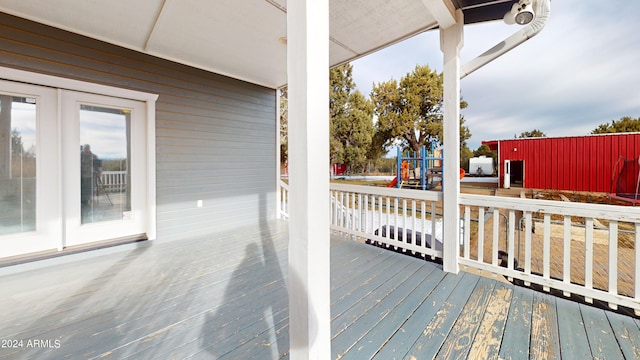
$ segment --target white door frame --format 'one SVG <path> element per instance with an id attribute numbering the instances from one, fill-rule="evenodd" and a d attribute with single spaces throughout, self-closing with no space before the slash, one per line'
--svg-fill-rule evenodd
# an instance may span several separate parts
<path id="1" fill-rule="evenodd" d="M 59 143 L 62 135 L 60 120 L 62 113 L 61 107 L 62 103 L 60 91 L 69 90 L 139 101 L 144 103 L 145 110 L 144 135 L 143 147 L 146 174 L 145 179 L 145 208 L 144 220 L 147 239 L 152 240 L 156 238 L 156 165 L 155 142 L 155 104 L 159 95 L 154 94 L 108 86 L 48 75 L 41 74 L 10 68 L 0 67 L 0 80 L 6 80 L 16 82 L 11 85 L 20 86 L 24 85 L 19 83 L 35 84 L 58 89 L 58 94 L 51 97 L 54 102 L 54 120 L 45 123 L 46 129 L 41 127 L 40 131 L 46 131 L 46 137 L 56 141 L 55 152 L 56 159 L 62 159 L 62 147 Z M 40 234 L 48 239 L 46 248 L 62 250 L 65 246 L 62 237 L 62 216 L 49 220 L 49 224 L 53 224 L 55 234 Z M 59 214 L 63 213 L 63 201 L 61 193 L 54 202 L 53 206 L 58 208 Z M 48 179 L 49 183 L 56 182 L 58 188 L 62 187 L 62 172 L 58 170 L 55 179 Z M 15 251 L 4 250 L 0 246 L 0 258 L 16 255 Z M 24 254 L 38 250 L 25 247 L 19 253 Z M 46 166 L 57 166 L 60 160 L 41 165 Z M 54 170 L 46 168 L 39 172 Z M 55 89 L 48 89 L 55 93 Z M 44 220 L 43 216 L 38 218 Z"/>
<path id="2" fill-rule="evenodd" d="M 62 132 L 62 157 L 63 209 L 65 221 L 64 246 L 82 245 L 94 242 L 143 234 L 146 236 L 146 187 L 146 170 L 144 126 L 145 114 L 144 103 L 138 101 L 73 91 L 61 90 L 62 116 L 61 122 Z M 131 187 L 131 211 L 117 220 L 103 221 L 86 224 L 81 224 L 80 186 L 80 123 L 79 118 L 80 104 L 130 110 L 132 115 L 131 122 L 130 155 Z"/>
<path id="3" fill-rule="evenodd" d="M 511 164 L 510 160 L 505 160 L 504 163 L 504 173 L 503 186 L 505 189 L 509 189 L 511 184 L 511 176 L 510 178 L 511 170 Z"/>

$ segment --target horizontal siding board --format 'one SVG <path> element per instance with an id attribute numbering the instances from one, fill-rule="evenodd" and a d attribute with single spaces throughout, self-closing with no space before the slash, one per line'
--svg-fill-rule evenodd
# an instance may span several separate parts
<path id="1" fill-rule="evenodd" d="M 247 169 L 246 165 L 241 161 L 234 161 L 234 158 L 230 158 L 222 161 L 218 161 L 214 163 L 176 163 L 174 164 L 164 163 L 156 169 L 157 174 L 163 173 L 167 175 L 180 176 L 184 175 L 184 171 L 192 171 L 196 173 L 201 172 L 199 173 L 210 171 L 215 172 L 229 170 L 234 170 Z M 275 169 L 269 169 L 268 164 L 262 164 L 256 163 L 252 169 L 258 169 L 268 171 L 272 171 L 275 175 Z"/>
<path id="2" fill-rule="evenodd" d="M 5 14 L 0 13 L 0 65 L 72 79 L 158 94 L 156 106 L 156 155 L 157 231 L 158 239 L 175 239 L 193 235 L 210 233 L 213 229 L 229 229 L 275 216 L 276 160 L 276 90 L 263 87 L 169 61 Z M 196 208 L 197 199 L 205 201 L 202 208 Z"/>
<path id="3" fill-rule="evenodd" d="M 207 199 L 230 198 L 251 195 L 263 194 L 267 191 L 266 186 L 256 187 L 234 187 L 218 184 L 212 185 L 203 186 L 201 190 L 194 190 L 190 187 L 179 187 L 173 188 L 169 187 L 163 192 L 167 195 L 158 196 L 158 201 L 159 205 L 176 202 L 192 202 L 194 207 L 198 200 Z M 255 202 L 255 198 L 252 200 Z M 256 202 L 254 205 L 258 205 Z"/>
<path id="4" fill-rule="evenodd" d="M 253 104 L 249 103 L 242 103 L 245 105 L 254 105 L 252 108 L 247 108 L 239 107 L 228 102 L 221 103 L 214 101 L 183 101 L 175 103 L 163 102 L 158 102 L 157 110 L 160 112 L 166 112 L 170 113 L 198 115 L 206 117 L 211 117 L 213 116 L 222 120 L 226 118 L 230 120 L 243 120 L 250 123 L 257 123 L 262 122 L 257 120 L 266 121 L 272 113 L 269 106 L 257 107 Z"/>

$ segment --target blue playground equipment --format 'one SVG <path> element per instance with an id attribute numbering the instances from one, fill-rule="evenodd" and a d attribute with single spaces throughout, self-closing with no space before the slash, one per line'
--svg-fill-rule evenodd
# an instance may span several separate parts
<path id="1" fill-rule="evenodd" d="M 407 157 L 403 152 L 399 146 L 397 149 L 397 173 L 396 177 L 388 186 L 399 188 L 404 187 L 417 188 L 423 190 L 433 189 L 436 185 L 436 177 L 442 182 L 443 154 L 438 157 L 435 156 L 435 147 L 433 143 L 431 146 L 431 154 L 427 153 L 426 146 L 423 145 L 420 152 L 406 151 Z"/>

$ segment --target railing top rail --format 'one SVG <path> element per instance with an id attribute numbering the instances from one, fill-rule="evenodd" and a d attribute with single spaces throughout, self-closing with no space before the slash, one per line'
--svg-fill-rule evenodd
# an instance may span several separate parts
<path id="1" fill-rule="evenodd" d="M 330 185 L 330 190 L 357 193 L 385 196 L 407 198 L 419 200 L 434 201 L 443 201 L 443 194 L 439 191 L 428 191 L 409 189 L 387 188 L 383 187 L 356 185 L 332 183 Z"/>
<path id="2" fill-rule="evenodd" d="M 461 204 L 466 205 L 490 207 L 499 207 L 504 209 L 559 214 L 564 215 L 588 217 L 603 219 L 611 219 L 630 222 L 640 222 L 640 207 L 631 207 L 603 204 L 582 203 L 551 200 L 529 199 L 494 196 L 489 197 L 481 195 L 467 194 L 460 194 L 459 199 Z"/>

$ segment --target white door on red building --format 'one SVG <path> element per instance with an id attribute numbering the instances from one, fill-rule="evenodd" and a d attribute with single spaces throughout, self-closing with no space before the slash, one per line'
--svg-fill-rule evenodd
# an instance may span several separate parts
<path id="1" fill-rule="evenodd" d="M 506 189 L 510 188 L 511 184 L 511 165 L 510 160 L 505 160 L 504 163 L 504 180 L 503 187 Z"/>

